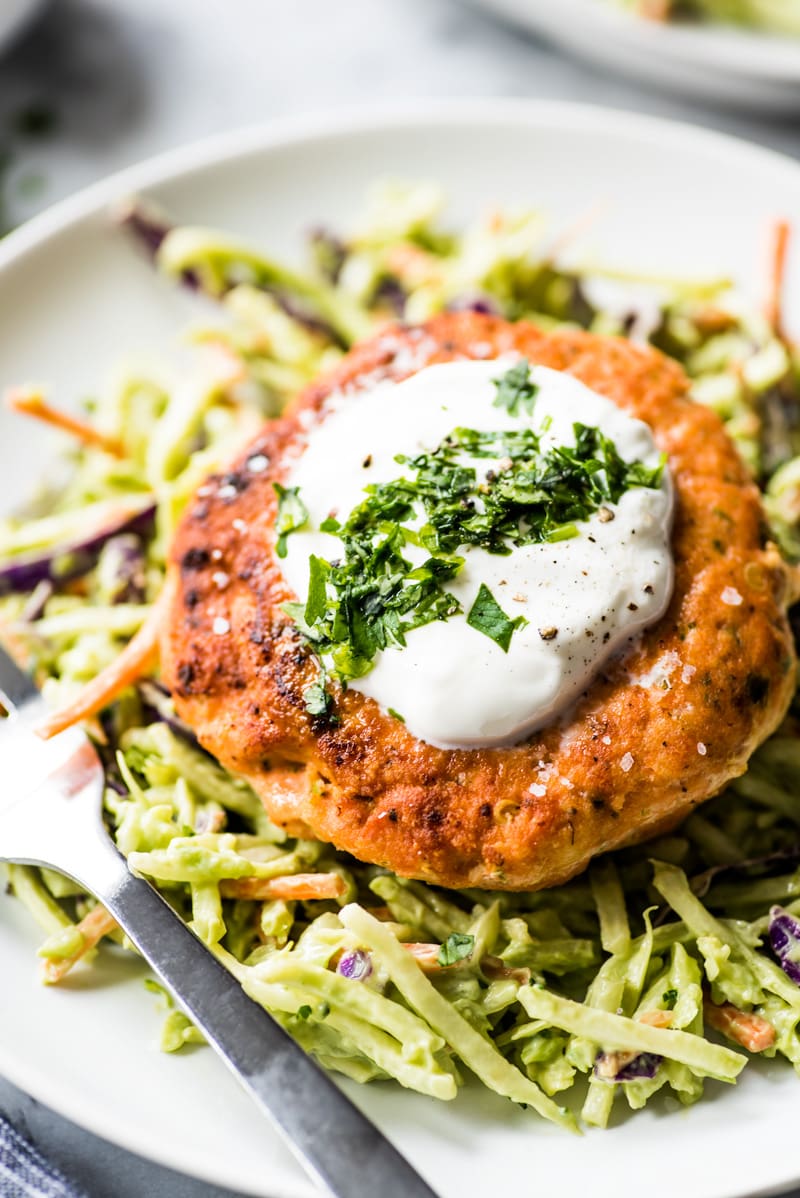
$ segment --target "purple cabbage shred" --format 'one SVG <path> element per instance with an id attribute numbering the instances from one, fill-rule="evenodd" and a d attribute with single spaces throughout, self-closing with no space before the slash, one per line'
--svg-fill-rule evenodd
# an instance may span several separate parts
<path id="1" fill-rule="evenodd" d="M 494 300 L 483 294 L 470 297 L 461 297 L 448 304 L 448 310 L 455 312 L 472 312 L 483 315 L 501 316 L 500 308 Z"/>
<path id="2" fill-rule="evenodd" d="M 763 856 L 742 859 L 741 861 L 713 866 L 690 879 L 692 891 L 699 898 L 703 899 L 714 882 L 727 875 L 740 876 L 766 876 L 771 872 L 775 872 L 775 867 L 785 867 L 800 863 L 800 843 Z"/>
<path id="3" fill-rule="evenodd" d="M 308 236 L 313 255 L 319 269 L 325 278 L 333 284 L 337 283 L 343 266 L 348 254 L 347 246 L 337 235 L 324 227 L 319 226 L 310 230 Z"/>
<path id="4" fill-rule="evenodd" d="M 321 335 L 343 350 L 347 350 L 349 346 L 339 332 L 326 320 L 310 312 L 300 303 L 285 292 L 268 287 L 260 288 L 270 294 L 286 315 L 313 334 Z"/>
<path id="5" fill-rule="evenodd" d="M 660 1055 L 648 1052 L 644 1052 L 633 1055 L 627 1052 L 601 1052 L 596 1059 L 594 1069 L 595 1076 L 605 1081 L 619 1083 L 643 1079 L 653 1079 L 663 1059 Z"/>
<path id="6" fill-rule="evenodd" d="M 131 232 L 134 237 L 143 247 L 151 258 L 155 258 L 165 238 L 174 226 L 157 212 L 134 200 L 120 217 L 120 224 Z M 343 350 L 347 350 L 349 346 L 339 332 L 324 318 L 310 311 L 291 295 L 278 288 L 262 284 L 257 287 L 271 295 L 286 314 L 311 333 L 322 336 Z M 180 278 L 181 284 L 194 291 L 204 291 L 203 281 L 196 271 L 190 269 L 182 272 Z M 232 277 L 225 280 L 222 290 L 223 295 L 236 286 L 237 280 Z M 341 243 L 337 243 L 343 255 L 347 253 Z M 328 244 L 335 250 L 334 241 L 331 237 Z M 212 299 L 220 299 L 219 293 L 212 293 Z M 337 269 L 341 269 L 342 256 Z"/>
<path id="7" fill-rule="evenodd" d="M 343 955 L 338 963 L 336 972 L 349 979 L 364 981 L 374 972 L 369 954 L 362 950 L 354 950 Z"/>
<path id="8" fill-rule="evenodd" d="M 109 601 L 113 603 L 144 603 L 146 595 L 146 566 L 143 543 L 140 537 L 133 533 L 125 533 L 113 537 L 107 542 L 102 551 L 99 563 L 101 576 L 105 572 L 110 580 L 109 593 Z"/>
<path id="9" fill-rule="evenodd" d="M 50 579 L 41 579 L 36 585 L 28 599 L 20 615 L 20 621 L 24 623 L 32 623 L 39 619 L 43 614 L 48 601 L 54 593 L 54 586 Z"/>
<path id="10" fill-rule="evenodd" d="M 384 275 L 377 283 L 370 302 L 370 306 L 377 306 L 388 307 L 398 318 L 404 316 L 408 294 L 398 279 L 390 275 Z"/>
<path id="11" fill-rule="evenodd" d="M 154 210 L 138 201 L 134 200 L 125 209 L 120 218 L 120 225 L 129 231 L 150 257 L 154 259 L 168 233 L 172 231 L 174 225 Z M 192 290 L 200 290 L 200 281 L 195 271 L 187 270 L 181 273 L 181 283 Z"/>
<path id="12" fill-rule="evenodd" d="M 800 921 L 786 910 L 776 905 L 771 908 L 769 915 L 769 937 L 771 946 L 785 974 L 800 987 Z"/>
<path id="13" fill-rule="evenodd" d="M 162 683 L 152 679 L 143 679 L 136 685 L 148 715 L 152 715 L 158 721 L 167 725 L 176 736 L 194 747 L 200 747 L 193 731 L 175 712 L 170 692 Z"/>
<path id="14" fill-rule="evenodd" d="M 102 549 L 111 538 L 125 531 L 145 534 L 151 530 L 155 512 L 155 504 L 133 515 L 126 515 L 115 525 L 103 528 L 82 540 L 60 545 L 49 549 L 11 558 L 0 565 L 0 596 L 32 590 L 43 580 L 48 580 L 56 585 L 87 573 L 96 563 Z"/>

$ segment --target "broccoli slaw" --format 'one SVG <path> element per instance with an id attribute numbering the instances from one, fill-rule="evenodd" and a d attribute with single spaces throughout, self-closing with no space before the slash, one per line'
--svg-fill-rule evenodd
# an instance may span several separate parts
<path id="1" fill-rule="evenodd" d="M 254 793 L 201 750 L 155 677 L 129 688 L 90 728 L 107 766 L 106 812 L 118 845 L 135 871 L 152 880 L 254 997 L 324 1064 L 362 1082 L 389 1078 L 429 1096 L 451 1099 L 464 1079 L 459 1062 L 490 1088 L 558 1123 L 606 1126 L 618 1097 L 635 1110 L 664 1087 L 688 1104 L 702 1097 L 705 1079 L 733 1082 L 752 1053 L 786 1057 L 800 1073 L 800 827 L 798 711 L 754 757 L 747 774 L 668 837 L 603 859 L 571 884 L 535 893 L 446 892 L 356 861 L 319 842 L 291 839 L 269 821 Z M 112 660 L 144 622 L 162 585 L 166 548 L 182 509 L 199 485 L 303 386 L 355 342 L 394 318 L 416 322 L 446 308 L 471 307 L 552 327 L 569 322 L 603 333 L 644 337 L 682 362 L 693 380 L 694 397 L 718 411 L 765 491 L 773 532 L 789 555 L 800 556 L 798 360 L 781 327 L 778 268 L 770 313 L 752 312 L 726 280 L 640 279 L 606 269 L 563 269 L 547 251 L 546 222 L 538 212 L 494 213 L 456 235 L 441 222 L 442 197 L 433 185 L 376 187 L 364 217 L 346 240 L 322 228 L 311 234 L 309 269 L 293 272 L 227 235 L 171 225 L 141 205 L 132 205 L 122 222 L 155 256 L 163 273 L 218 300 L 225 319 L 192 330 L 198 366 L 188 377 L 132 375 L 68 428 L 78 443 L 67 484 L 19 518 L 0 521 L 0 638 L 36 668 L 54 702 L 65 702 Z M 89 962 L 102 937 L 124 943 L 112 920 L 71 882 L 51 872 L 11 865 L 9 883 L 48 935 L 41 951 L 47 980 L 57 982 L 77 961 Z M 171 1051 L 198 1037 L 185 1015 L 169 1010 L 161 1043 Z M 14 405 L 32 416 L 67 423 L 38 394 L 19 392 Z"/>
<path id="2" fill-rule="evenodd" d="M 690 22 L 736 25 L 753 30 L 781 35 L 800 36 L 800 12 L 792 0 L 615 0 L 621 5 L 641 16 L 652 20 L 683 23 Z"/>

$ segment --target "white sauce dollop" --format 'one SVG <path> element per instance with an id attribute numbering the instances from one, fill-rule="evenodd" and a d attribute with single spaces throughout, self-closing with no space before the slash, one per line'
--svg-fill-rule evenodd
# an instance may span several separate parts
<path id="1" fill-rule="evenodd" d="M 409 730 L 423 741 L 449 749 L 512 744 L 552 721 L 580 695 L 608 658 L 665 612 L 673 587 L 671 544 L 672 487 L 666 468 L 659 489 L 633 488 L 623 494 L 610 521 L 599 513 L 578 525 L 580 535 L 570 540 L 515 548 L 509 556 L 493 555 L 480 548 L 459 548 L 466 565 L 446 586 L 460 601 L 464 613 L 411 631 L 404 649 L 389 649 L 379 654 L 370 673 L 347 684 L 403 716 Z M 599 427 L 615 444 L 621 457 L 654 465 L 660 459 L 650 429 L 568 374 L 534 365 L 530 375 L 539 388 L 532 416 L 516 417 L 493 405 L 496 380 L 514 363 L 509 359 L 434 364 L 400 383 L 383 381 L 364 391 L 331 398 L 322 421 L 309 429 L 307 444 L 285 483 L 297 487 L 309 514 L 308 528 L 291 534 L 281 569 L 301 602 L 307 599 L 310 553 L 332 561 L 342 554 L 341 540 L 316 529 L 331 512 L 344 520 L 363 499 L 366 484 L 394 480 L 410 469 L 397 464 L 395 455 L 434 449 L 456 425 L 488 431 L 549 424 L 541 445 L 574 444 L 573 423 Z M 465 621 L 482 582 L 511 619 L 522 614 L 529 623 L 513 633 L 508 653 Z M 498 465 L 496 459 L 475 459 L 479 477 Z M 423 560 L 428 554 L 409 547 L 408 558 Z M 541 634 L 555 628 L 558 634 L 547 640 Z"/>

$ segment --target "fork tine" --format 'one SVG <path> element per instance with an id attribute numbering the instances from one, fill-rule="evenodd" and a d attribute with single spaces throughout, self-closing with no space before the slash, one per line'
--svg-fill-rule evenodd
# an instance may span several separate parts
<path id="1" fill-rule="evenodd" d="M 16 664 L 4 648 L 0 647 L 0 699 L 5 707 L 11 709 L 19 707 L 29 700 L 39 697 L 39 692 L 32 678 Z"/>

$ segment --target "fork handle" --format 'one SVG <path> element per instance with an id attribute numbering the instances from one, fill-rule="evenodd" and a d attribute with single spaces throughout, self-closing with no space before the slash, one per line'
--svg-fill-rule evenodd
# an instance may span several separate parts
<path id="1" fill-rule="evenodd" d="M 339 1198 L 431 1198 L 437 1196 L 392 1145 L 266 1011 L 249 998 L 233 975 L 218 961 L 149 883 L 132 875 L 123 858 L 108 841 L 108 856 L 92 888 L 173 996 L 263 1111 L 322 1191 Z"/>

